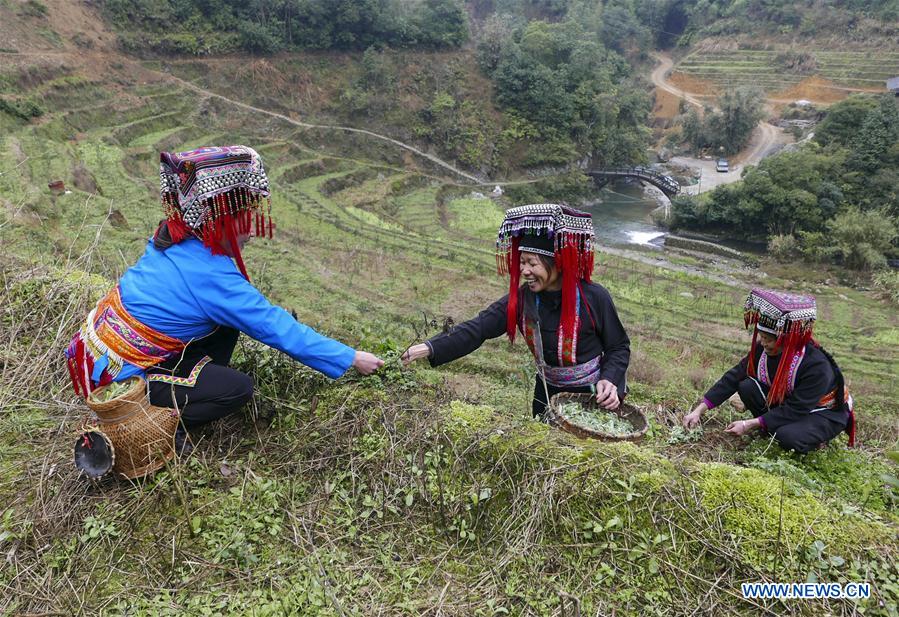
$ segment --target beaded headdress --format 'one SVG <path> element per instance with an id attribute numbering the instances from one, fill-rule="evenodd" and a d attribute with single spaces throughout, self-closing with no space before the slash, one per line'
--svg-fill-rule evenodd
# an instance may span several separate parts
<path id="1" fill-rule="evenodd" d="M 499 275 L 510 275 L 510 289 L 507 313 L 507 334 L 513 343 L 518 325 L 518 296 L 520 273 L 519 252 L 533 252 L 551 257 L 562 278 L 562 311 L 560 329 L 576 339 L 578 289 L 581 279 L 589 283 L 594 266 L 595 234 L 590 214 L 570 207 L 554 204 L 532 204 L 508 209 L 497 234 L 496 249 L 497 268 Z"/>
<path id="2" fill-rule="evenodd" d="M 160 152 L 160 191 L 169 233 L 174 244 L 192 236 L 199 239 L 215 254 L 223 254 L 222 243 L 228 242 L 242 273 L 247 276 L 236 239 L 237 234 L 247 234 L 255 227 L 256 236 L 273 235 L 269 184 L 261 159 L 256 151 L 246 146 L 205 147 L 178 153 Z M 263 199 L 267 205 L 268 213 L 264 210 Z"/>
<path id="3" fill-rule="evenodd" d="M 754 326 L 747 370 L 749 375 L 755 377 L 756 368 L 755 351 L 759 331 L 777 336 L 783 358 L 780 362 L 768 396 L 769 406 L 781 403 L 786 395 L 789 369 L 796 355 L 801 354 L 808 342 L 812 341 L 813 329 L 817 315 L 815 298 L 813 297 L 762 289 L 753 289 L 747 298 L 744 308 L 744 322 L 746 327 Z"/>

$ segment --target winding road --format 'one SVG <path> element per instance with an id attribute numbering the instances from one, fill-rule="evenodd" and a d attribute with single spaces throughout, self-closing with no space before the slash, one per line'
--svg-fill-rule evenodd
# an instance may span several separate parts
<path id="1" fill-rule="evenodd" d="M 730 171 L 726 173 L 716 172 L 715 159 L 699 159 L 688 157 L 673 157 L 670 163 L 702 170 L 699 184 L 682 187 L 682 194 L 697 194 L 721 185 L 738 181 L 741 177 L 744 167 L 757 164 L 781 145 L 788 143 L 789 139 L 783 130 L 763 120 L 757 126 L 746 149 L 731 159 Z M 708 104 L 698 98 L 671 84 L 667 80 L 674 66 L 673 60 L 665 54 L 657 53 L 652 56 L 660 63 L 651 74 L 652 83 L 658 88 L 685 100 L 689 103 L 702 109 Z"/>

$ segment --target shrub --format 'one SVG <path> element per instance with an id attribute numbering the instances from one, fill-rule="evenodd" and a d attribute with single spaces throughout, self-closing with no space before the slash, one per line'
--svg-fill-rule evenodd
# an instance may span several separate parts
<path id="1" fill-rule="evenodd" d="M 23 100 L 12 100 L 4 98 L 0 98 L 0 112 L 9 114 L 13 116 L 27 121 L 40 116 L 44 114 L 44 109 L 39 105 L 33 101 L 27 99 Z"/>
<path id="2" fill-rule="evenodd" d="M 834 255 L 833 247 L 827 246 L 827 236 L 821 232 L 815 232 L 799 231 L 800 245 L 800 250 L 804 258 L 816 262 L 822 262 L 831 260 Z"/>
<path id="3" fill-rule="evenodd" d="M 886 266 L 885 254 L 899 234 L 895 221 L 883 212 L 875 211 L 862 212 L 854 207 L 828 221 L 827 226 L 831 240 L 831 248 L 835 254 L 841 256 L 844 264 L 849 268 L 863 270 L 873 270 Z"/>
<path id="4" fill-rule="evenodd" d="M 774 235 L 769 238 L 767 249 L 769 254 L 779 261 L 787 261 L 796 256 L 799 249 L 799 244 L 795 236 L 788 234 L 782 235 Z"/>
<path id="5" fill-rule="evenodd" d="M 873 278 L 875 286 L 883 292 L 884 297 L 899 305 L 899 271 L 893 270 L 883 270 L 876 273 Z"/>

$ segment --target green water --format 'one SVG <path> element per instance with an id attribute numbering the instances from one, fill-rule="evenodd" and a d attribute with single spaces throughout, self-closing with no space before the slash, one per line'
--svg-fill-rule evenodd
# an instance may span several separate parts
<path id="1" fill-rule="evenodd" d="M 602 246 L 626 246 L 639 245 L 660 247 L 666 231 L 653 224 L 650 214 L 661 204 L 655 200 L 644 196 L 642 186 L 620 183 L 605 187 L 599 193 L 598 202 L 581 207 L 592 214 L 598 242 Z"/>

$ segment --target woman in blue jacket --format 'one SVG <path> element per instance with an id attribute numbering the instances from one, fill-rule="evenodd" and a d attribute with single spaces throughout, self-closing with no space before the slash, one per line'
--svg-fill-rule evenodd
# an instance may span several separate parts
<path id="1" fill-rule="evenodd" d="M 271 194 L 259 154 L 245 146 L 205 147 L 182 153 L 161 152 L 161 196 L 166 215 L 141 257 L 89 315 L 65 352 L 75 392 L 86 398 L 94 388 L 138 375 L 148 379 L 150 403 L 163 407 L 178 407 L 183 425 L 188 430 L 235 412 L 253 396 L 252 378 L 228 366 L 240 331 L 335 379 L 352 367 L 367 376 L 384 363 L 371 353 L 357 351 L 302 324 L 282 308 L 273 305 L 250 283 L 240 252 L 255 228 L 255 235 L 272 235 L 271 213 L 262 207 Z"/>

